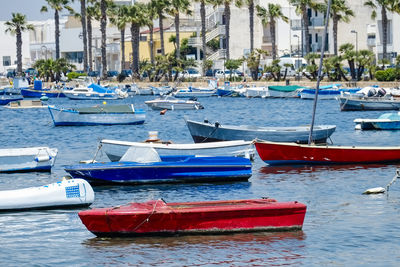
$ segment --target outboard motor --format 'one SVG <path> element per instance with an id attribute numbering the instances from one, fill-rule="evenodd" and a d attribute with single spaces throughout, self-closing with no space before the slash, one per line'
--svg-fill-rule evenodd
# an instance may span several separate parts
<path id="1" fill-rule="evenodd" d="M 384 97 L 382 96 L 386 95 L 386 90 L 382 88 L 378 89 L 378 91 L 376 95 L 379 97 Z"/>
<path id="2" fill-rule="evenodd" d="M 368 92 L 367 96 L 370 97 L 371 97 L 375 96 L 377 92 L 376 93 L 376 89 L 372 88 L 368 91 Z"/>

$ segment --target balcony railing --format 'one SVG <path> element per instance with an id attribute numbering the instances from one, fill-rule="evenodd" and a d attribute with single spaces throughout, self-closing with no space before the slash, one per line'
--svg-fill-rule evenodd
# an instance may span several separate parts
<path id="1" fill-rule="evenodd" d="M 291 27 L 291 29 L 295 31 L 303 29 L 302 28 L 302 23 L 301 19 L 293 19 L 290 21 Z"/>
<path id="2" fill-rule="evenodd" d="M 370 38 L 372 39 L 367 39 L 367 45 L 370 46 L 375 46 L 376 44 L 376 39 L 374 39 Z"/>
<path id="3" fill-rule="evenodd" d="M 310 27 L 323 27 L 324 25 L 324 19 L 322 18 L 311 18 L 310 21 Z"/>

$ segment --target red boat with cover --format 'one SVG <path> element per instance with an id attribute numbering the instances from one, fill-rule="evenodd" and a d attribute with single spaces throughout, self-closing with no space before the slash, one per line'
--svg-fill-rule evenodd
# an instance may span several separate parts
<path id="1" fill-rule="evenodd" d="M 279 143 L 264 141 L 255 142 L 255 146 L 260 157 L 264 162 L 270 165 L 281 165 L 304 164 L 338 164 L 359 163 L 364 164 L 368 163 L 391 162 L 400 162 L 400 147 L 366 147 L 344 146 L 329 146 L 307 145 L 302 145 L 294 143 Z"/>
<path id="2" fill-rule="evenodd" d="M 255 199 L 253 200 L 239 200 L 196 202 L 166 203 L 162 200 L 155 200 L 142 203 L 132 203 L 122 206 L 110 208 L 97 208 L 79 212 L 79 217 L 88 230 L 98 236 L 125 236 L 191 234 L 249 231 L 268 231 L 301 230 L 306 212 L 306 205 L 298 202 L 284 202 L 280 203 L 272 199 Z"/>

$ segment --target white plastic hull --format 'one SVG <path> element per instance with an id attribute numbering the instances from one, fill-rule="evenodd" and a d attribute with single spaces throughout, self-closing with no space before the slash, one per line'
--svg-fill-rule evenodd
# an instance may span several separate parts
<path id="1" fill-rule="evenodd" d="M 102 140 L 101 143 L 106 154 L 111 161 L 119 161 L 121 157 L 125 154 L 129 147 L 151 147 L 155 149 L 159 155 L 190 155 L 213 156 L 238 156 L 252 159 L 254 157 L 255 153 L 254 147 L 250 141 L 236 140 L 238 141 L 227 141 L 206 143 L 184 144 L 171 144 L 149 143 L 130 142 L 114 140 Z"/>
<path id="2" fill-rule="evenodd" d="M 43 209 L 66 208 L 70 208 L 82 206 L 88 206 L 94 202 L 94 191 L 88 182 L 82 179 L 72 179 L 41 186 L 14 190 L 0 191 L 0 211 L 13 211 L 33 209 Z"/>
<path id="3" fill-rule="evenodd" d="M 85 114 L 81 114 L 77 112 L 73 112 L 69 110 L 65 110 L 53 108 L 49 108 L 52 119 L 55 126 L 78 126 L 101 125 L 120 125 L 139 124 L 143 124 L 145 120 L 145 112 L 135 113 L 115 113 Z"/>
<path id="4" fill-rule="evenodd" d="M 0 172 L 18 172 L 41 171 L 50 171 L 54 164 L 57 153 L 57 149 L 45 147 L 34 147 L 30 148 L 1 149 L 0 150 Z"/>

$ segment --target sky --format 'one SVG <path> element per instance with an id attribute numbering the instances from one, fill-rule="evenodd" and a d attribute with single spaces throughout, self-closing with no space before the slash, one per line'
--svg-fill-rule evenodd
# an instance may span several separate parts
<path id="1" fill-rule="evenodd" d="M 50 9 L 49 12 L 41 13 L 40 10 L 42 6 L 46 5 L 46 0 L 0 0 L 0 4 L 2 4 L 0 10 L 0 21 L 6 21 L 12 18 L 12 13 L 20 13 L 26 15 L 28 21 L 37 20 L 45 20 L 54 17 L 54 14 Z M 71 6 L 76 10 L 80 10 L 79 0 L 75 0 Z"/>

